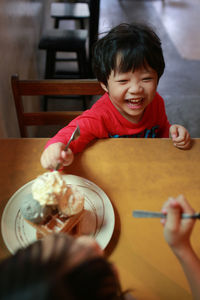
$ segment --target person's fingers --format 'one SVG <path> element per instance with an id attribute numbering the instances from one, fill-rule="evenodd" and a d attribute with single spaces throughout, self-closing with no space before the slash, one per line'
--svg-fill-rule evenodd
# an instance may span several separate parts
<path id="1" fill-rule="evenodd" d="M 181 135 L 175 139 L 173 141 L 174 145 L 178 148 L 183 149 L 189 149 L 191 145 L 191 141 L 189 133 L 186 130 L 184 134 L 183 132 L 183 135 Z"/>
<path id="2" fill-rule="evenodd" d="M 169 203 L 167 209 L 167 216 L 165 226 L 167 226 L 168 230 L 170 230 L 172 232 L 178 230 L 180 222 L 182 210 L 180 205 L 179 204 L 176 200 L 177 199 L 171 198 L 169 201 Z"/>
<path id="3" fill-rule="evenodd" d="M 170 218 L 177 218 L 177 216 L 181 214 L 183 209 L 180 203 L 179 202 L 181 201 L 184 202 L 184 196 L 180 195 L 177 198 L 169 197 L 167 201 L 163 204 L 162 211 L 166 216 L 166 218 L 162 219 L 162 221 L 161 223 L 165 225 L 167 220 L 172 221 L 172 225 L 173 223 L 173 219 Z M 169 218 L 168 214 L 172 216 Z M 179 200 L 180 198 L 180 201 Z"/>
<path id="4" fill-rule="evenodd" d="M 44 168 L 51 169 L 55 169 L 58 163 L 59 163 L 62 161 L 61 154 L 62 149 L 66 146 L 62 143 L 56 143 L 49 146 L 49 147 L 45 149 L 41 157 L 41 163 Z"/>
<path id="5" fill-rule="evenodd" d="M 172 199 L 174 198 L 170 197 L 166 200 L 168 201 L 165 201 L 161 210 L 163 214 L 167 216 L 168 209 L 171 198 Z M 165 225 L 166 221 L 166 217 L 161 219 L 161 224 L 164 225 Z"/>
<path id="6" fill-rule="evenodd" d="M 176 125 L 172 125 L 170 128 L 170 134 L 172 138 L 172 140 L 176 139 L 178 135 L 178 129 Z"/>
<path id="7" fill-rule="evenodd" d="M 184 196 L 185 195 L 180 194 L 182 195 L 178 195 L 176 199 L 176 200 L 181 206 L 184 213 L 194 214 L 192 213 L 196 212 L 194 210 Z"/>
<path id="8" fill-rule="evenodd" d="M 170 134 L 172 138 L 173 142 L 175 146 L 181 149 L 188 149 L 190 146 L 190 137 L 189 133 L 184 127 L 180 125 L 175 124 L 170 127 Z"/>
<path id="9" fill-rule="evenodd" d="M 174 143 L 180 146 L 185 146 L 190 140 L 190 139 L 183 137 L 185 138 L 174 141 Z"/>
<path id="10" fill-rule="evenodd" d="M 175 205 L 180 205 L 182 209 L 183 212 L 188 213 L 192 213 L 190 214 L 194 213 L 194 209 L 191 207 L 189 203 L 186 199 L 184 195 L 181 194 L 179 195 L 175 198 L 173 197 L 169 197 L 165 203 L 163 205 L 162 210 L 163 214 L 165 210 L 165 214 L 167 212 L 169 207 L 172 205 L 177 206 Z"/>
<path id="11" fill-rule="evenodd" d="M 180 126 L 176 126 L 176 130 L 177 134 L 176 137 L 173 138 L 173 141 L 176 142 L 181 142 L 185 141 L 187 132 L 187 130 L 183 127 L 179 125 Z"/>
<path id="12" fill-rule="evenodd" d="M 67 166 L 71 164 L 73 161 L 74 157 L 73 153 L 70 148 L 66 151 L 62 151 L 61 154 L 62 162 L 63 166 Z"/>

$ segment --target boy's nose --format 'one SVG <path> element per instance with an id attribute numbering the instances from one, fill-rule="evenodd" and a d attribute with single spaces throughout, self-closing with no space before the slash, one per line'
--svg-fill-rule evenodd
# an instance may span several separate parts
<path id="1" fill-rule="evenodd" d="M 142 86 L 139 84 L 131 83 L 129 88 L 129 92 L 135 94 L 142 92 L 143 90 Z"/>

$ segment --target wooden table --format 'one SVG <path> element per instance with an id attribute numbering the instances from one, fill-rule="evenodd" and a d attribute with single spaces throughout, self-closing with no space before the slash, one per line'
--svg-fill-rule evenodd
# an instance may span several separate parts
<path id="1" fill-rule="evenodd" d="M 185 151 L 176 149 L 168 139 L 105 139 L 93 143 L 82 153 L 77 155 L 76 159 L 72 165 L 65 169 L 65 173 L 81 176 L 92 181 L 104 190 L 112 202 L 116 212 L 116 224 L 113 236 L 106 250 L 106 254 L 110 261 L 114 262 L 119 270 L 123 289 L 132 288 L 136 299 L 165 300 L 184 299 L 192 299 L 186 280 L 179 264 L 164 240 L 162 227 L 159 220 L 149 219 L 134 219 L 131 212 L 135 209 L 143 209 L 160 211 L 163 203 L 169 196 L 176 196 L 181 193 L 185 195 L 196 210 L 200 212 L 200 140 L 196 139 L 191 150 Z M 39 161 L 46 139 L 1 139 L 0 147 L 0 217 L 8 200 L 17 189 L 40 174 L 44 172 Z M 200 254 L 200 224 L 196 224 L 192 237 L 192 242 L 196 251 Z M 2 259 L 10 255 L 0 235 L 0 258 Z"/>

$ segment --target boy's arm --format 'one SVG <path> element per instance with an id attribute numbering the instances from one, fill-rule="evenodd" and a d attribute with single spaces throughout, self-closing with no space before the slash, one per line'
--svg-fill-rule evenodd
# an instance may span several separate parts
<path id="1" fill-rule="evenodd" d="M 73 153 L 75 154 L 79 152 L 82 152 L 91 141 L 97 138 L 104 138 L 108 137 L 108 134 L 105 126 L 100 114 L 95 110 L 90 109 L 90 110 L 85 111 L 82 115 L 71 121 L 68 125 L 63 128 L 53 137 L 48 141 L 45 147 L 45 148 L 49 147 L 49 145 L 56 143 L 62 143 L 66 145 L 77 125 L 79 125 L 80 131 L 80 137 L 76 140 L 71 142 L 70 147 Z"/>
<path id="2" fill-rule="evenodd" d="M 164 235 L 167 242 L 178 259 L 182 267 L 190 286 L 194 299 L 200 299 L 200 261 L 193 249 L 190 242 L 190 238 L 191 234 L 195 221 L 196 220 L 190 219 L 181 219 L 181 213 L 186 213 L 193 214 L 194 211 L 184 197 L 181 195 L 175 199 L 171 198 L 165 203 L 163 210 L 164 213 L 167 213 L 167 217 L 166 220 L 162 220 L 162 223 L 164 223 Z"/>

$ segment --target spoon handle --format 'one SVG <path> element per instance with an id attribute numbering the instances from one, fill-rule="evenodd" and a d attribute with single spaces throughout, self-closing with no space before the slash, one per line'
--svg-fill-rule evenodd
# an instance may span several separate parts
<path id="1" fill-rule="evenodd" d="M 158 212 L 153 212 L 141 210 L 137 210 L 133 211 L 133 217 L 138 218 L 166 218 L 167 216 L 168 215 Z M 181 216 L 182 219 L 200 219 L 200 213 L 196 213 L 192 214 L 183 213 Z"/>

